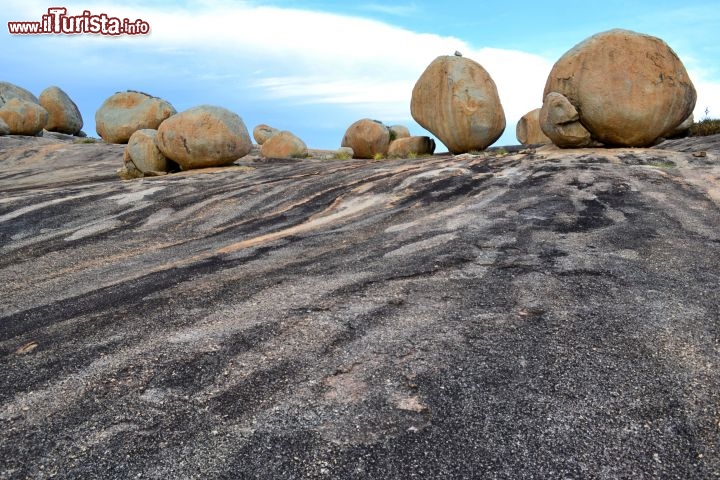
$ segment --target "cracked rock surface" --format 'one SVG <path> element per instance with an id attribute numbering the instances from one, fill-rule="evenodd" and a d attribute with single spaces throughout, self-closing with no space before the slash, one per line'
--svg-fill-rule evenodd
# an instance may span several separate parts
<path id="1" fill-rule="evenodd" d="M 268 160 L 248 156 L 231 166 L 121 182 L 113 172 L 122 164 L 122 145 L 78 144 L 59 138 L 0 136 L 0 479 L 45 478 L 506 478 L 716 478 L 720 471 L 720 289 L 720 136 L 669 141 L 654 149 L 512 149 L 510 154 L 450 155 L 391 161 Z"/>

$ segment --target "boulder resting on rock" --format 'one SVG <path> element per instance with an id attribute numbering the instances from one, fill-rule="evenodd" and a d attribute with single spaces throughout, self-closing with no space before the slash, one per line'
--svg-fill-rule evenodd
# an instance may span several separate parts
<path id="1" fill-rule="evenodd" d="M 169 102 L 142 92 L 130 91 L 119 92 L 107 98 L 96 112 L 95 117 L 97 132 L 106 143 L 126 143 L 135 131 L 143 129 L 157 129 L 162 122 L 176 113 L 175 109 Z"/>
<path id="2" fill-rule="evenodd" d="M 291 132 L 287 131 L 279 131 L 271 136 L 262 144 L 261 151 L 262 156 L 270 158 L 305 158 L 308 154 L 308 149 L 305 143 L 298 137 Z"/>
<path id="3" fill-rule="evenodd" d="M 168 158 L 179 164 L 183 170 L 227 165 L 248 154 L 252 148 L 252 142 L 245 124 L 239 115 L 223 107 L 208 105 L 200 105 L 176 114 L 161 123 L 157 131 L 156 143 L 160 151 Z"/>
<path id="4" fill-rule="evenodd" d="M 505 117 L 495 83 L 487 71 L 478 63 L 468 58 L 460 56 L 440 56 L 429 65 L 417 81 L 412 91 L 411 108 L 412 117 L 424 128 L 433 134 L 454 154 L 466 153 L 473 150 L 483 150 L 496 141 L 502 134 L 506 126 Z"/>
<path id="5" fill-rule="evenodd" d="M 60 88 L 56 86 L 51 86 L 42 91 L 39 98 L 39 104 L 48 111 L 48 120 L 45 129 L 50 131 L 74 135 L 80 132 L 83 126 L 83 122 L 81 114 L 75 102 Z"/>
<path id="6" fill-rule="evenodd" d="M 48 119 L 48 112 L 43 107 L 36 103 L 21 99 L 18 97 L 13 97 L 3 104 L 0 108 L 0 117 L 8 127 L 10 134 L 17 135 L 34 136 L 43 131 Z"/>
<path id="7" fill-rule="evenodd" d="M 354 158 L 365 159 L 370 159 L 379 156 L 387 156 L 390 140 L 390 133 L 388 127 L 379 121 L 365 118 L 357 121 L 348 127 L 341 142 L 341 147 L 351 147 L 354 153 Z"/>
<path id="8" fill-rule="evenodd" d="M 562 56 L 554 65 L 548 77 L 544 91 L 544 99 L 551 93 L 562 95 L 577 109 L 579 121 L 595 141 L 611 146 L 643 147 L 654 144 L 658 139 L 671 133 L 692 114 L 696 101 L 696 91 L 683 64 L 674 51 L 662 39 L 626 30 L 616 29 L 594 35 L 575 46 Z M 549 138 L 554 136 L 545 131 Z"/>

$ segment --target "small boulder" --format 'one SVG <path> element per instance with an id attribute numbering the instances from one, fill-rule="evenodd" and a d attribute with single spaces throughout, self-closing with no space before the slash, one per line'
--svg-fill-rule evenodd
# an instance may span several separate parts
<path id="1" fill-rule="evenodd" d="M 333 157 L 333 158 L 338 159 L 350 159 L 354 157 L 354 152 L 352 148 L 348 147 L 340 147 L 334 152 Z"/>
<path id="2" fill-rule="evenodd" d="M 615 29 L 592 36 L 572 48 L 555 63 L 548 77 L 544 91 L 544 97 L 553 92 L 564 95 L 577 110 L 580 122 L 590 133 L 593 139 L 610 146 L 644 147 L 654 144 L 657 139 L 675 130 L 693 111 L 696 101 L 696 91 L 681 61 L 672 49 L 661 39 L 626 30 Z"/>
<path id="3" fill-rule="evenodd" d="M 39 104 L 39 100 L 30 91 L 9 82 L 0 81 L 0 107 L 10 99 L 15 98 L 28 101 L 34 103 Z"/>
<path id="4" fill-rule="evenodd" d="M 158 129 L 156 143 L 163 155 L 179 164 L 185 170 L 228 165 L 249 153 L 252 148 L 252 142 L 243 120 L 233 112 L 220 106 L 202 105 L 194 107 L 172 116 L 163 122 Z"/>
<path id="5" fill-rule="evenodd" d="M 539 116 L 539 121 L 541 129 L 551 140 L 554 144 L 562 148 L 575 148 L 591 146 L 595 144 L 590 133 L 583 125 L 580 121 L 580 117 L 577 110 L 566 97 L 556 92 L 550 92 L 545 98 Z"/>
<path id="6" fill-rule="evenodd" d="M 405 126 L 401 125 L 394 125 L 389 127 L 390 135 L 391 142 L 395 140 L 403 138 L 407 138 L 411 136 L 409 129 Z"/>
<path id="7" fill-rule="evenodd" d="M 274 135 L 280 132 L 280 130 L 264 124 L 260 124 L 253 129 L 253 137 L 258 145 L 262 145 L 270 138 Z"/>
<path id="8" fill-rule="evenodd" d="M 306 144 L 299 138 L 288 131 L 280 131 L 269 138 L 262 144 L 261 155 L 268 158 L 304 158 L 308 156 L 308 150 Z"/>
<path id="9" fill-rule="evenodd" d="M 369 119 L 362 119 L 353 123 L 346 131 L 341 143 L 341 147 L 351 147 L 354 153 L 354 158 L 368 159 L 373 158 L 377 155 L 387 156 L 390 139 L 390 133 L 388 127 L 378 121 Z"/>
<path id="10" fill-rule="evenodd" d="M 95 114 L 96 128 L 97 132 L 106 143 L 127 143 L 130 137 L 135 131 L 143 129 L 157 129 L 162 122 L 176 113 L 175 108 L 166 101 L 141 92 L 129 91 L 114 94 L 104 101 Z"/>
<path id="11" fill-rule="evenodd" d="M 82 117 L 77 106 L 63 90 L 56 86 L 51 86 L 42 91 L 39 98 L 40 105 L 47 110 L 49 115 L 47 124 L 44 128 L 49 131 L 74 135 L 78 133 L 82 129 L 83 123 Z"/>
<path id="12" fill-rule="evenodd" d="M 129 158 L 137 169 L 144 174 L 150 172 L 167 172 L 169 168 L 167 159 L 158 148 L 156 144 L 157 130 L 151 129 L 141 129 L 132 134 L 125 149 Z"/>
<path id="13" fill-rule="evenodd" d="M 465 57 L 459 56 L 440 56 L 433 61 L 422 74 L 413 88 L 411 102 L 411 115 L 417 122 L 444 143 L 453 154 L 467 153 L 472 150 L 483 150 L 496 141 L 503 133 L 506 123 L 504 113 L 494 81 L 481 65 Z"/>
<path id="14" fill-rule="evenodd" d="M 540 126 L 539 118 L 540 116 L 540 109 L 538 108 L 526 113 L 518 122 L 516 126 L 516 136 L 519 142 L 523 145 L 544 144 L 548 144 L 553 142 L 543 132 Z"/>
<path id="15" fill-rule="evenodd" d="M 431 138 L 427 136 L 412 136 L 410 137 L 400 138 L 391 142 L 388 151 L 388 157 L 393 158 L 407 158 L 414 155 L 432 155 L 436 149 L 435 141 Z"/>
<path id="16" fill-rule="evenodd" d="M 39 104 L 18 98 L 11 98 L 0 107 L 0 117 L 8 127 L 10 134 L 30 136 L 35 136 L 43 131 L 48 119 L 48 112 L 42 107 Z"/>
<path id="17" fill-rule="evenodd" d="M 9 127 L 1 117 L 0 119 L 0 136 L 5 135 L 9 135 L 10 133 L 10 129 Z"/>

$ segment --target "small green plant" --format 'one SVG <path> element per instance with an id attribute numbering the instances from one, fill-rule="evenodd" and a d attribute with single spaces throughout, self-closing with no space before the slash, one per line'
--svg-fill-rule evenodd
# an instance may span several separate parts
<path id="1" fill-rule="evenodd" d="M 309 157 L 310 155 L 306 152 L 295 152 L 290 155 L 290 158 L 297 159 L 304 159 Z"/>
<path id="2" fill-rule="evenodd" d="M 417 159 L 418 157 L 418 153 L 416 152 L 412 152 L 412 151 L 408 153 L 407 158 L 410 159 Z"/>
<path id="3" fill-rule="evenodd" d="M 336 151 L 333 158 L 339 160 L 348 160 L 352 158 L 351 154 L 349 152 L 345 151 Z"/>
<path id="4" fill-rule="evenodd" d="M 374 154 L 373 158 L 375 161 L 379 161 L 385 158 L 383 154 L 379 152 L 378 152 Z"/>
<path id="5" fill-rule="evenodd" d="M 714 119 L 706 118 L 698 122 L 695 122 L 690 128 L 689 136 L 705 136 L 712 135 L 720 133 L 720 119 Z"/>
<path id="6" fill-rule="evenodd" d="M 503 156 L 508 154 L 509 153 L 507 149 L 503 147 L 500 147 L 495 150 L 494 151 L 493 153 L 499 156 Z"/>

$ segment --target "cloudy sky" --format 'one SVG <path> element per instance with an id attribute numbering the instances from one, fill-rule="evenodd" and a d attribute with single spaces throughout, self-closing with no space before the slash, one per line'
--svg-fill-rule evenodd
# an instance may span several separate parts
<path id="1" fill-rule="evenodd" d="M 389 124 L 406 124 L 414 135 L 428 134 L 412 120 L 409 104 L 413 84 L 436 56 L 453 54 L 457 50 L 485 67 L 497 84 L 507 119 L 507 129 L 496 145 L 515 144 L 515 124 L 522 114 L 541 105 L 544 83 L 553 63 L 567 50 L 590 35 L 613 28 L 624 28 L 661 37 L 680 55 L 699 93 L 695 118 L 703 118 L 707 108 L 711 117 L 720 119 L 720 46 L 714 32 L 720 31 L 720 10 L 716 0 L 654 1 L 611 0 L 588 2 L 546 0 L 481 2 L 417 1 L 382 2 L 373 0 L 352 2 L 306 1 L 125 1 L 121 2 L 4 0 L 0 15 L 0 80 L 12 82 L 38 94 L 47 86 L 58 85 L 79 105 L 88 135 L 95 136 L 94 113 L 110 94 L 129 89 L 143 91 L 170 101 L 178 111 L 200 104 L 221 105 L 240 114 L 250 131 L 261 122 L 296 133 L 312 148 L 338 148 L 345 129 L 358 118 L 374 118 Z M 66 6 L 69 16 L 85 12 L 148 22 L 151 33 L 137 36 L 67 35 L 9 35 L 7 21 L 40 21 L 49 7 Z"/>

